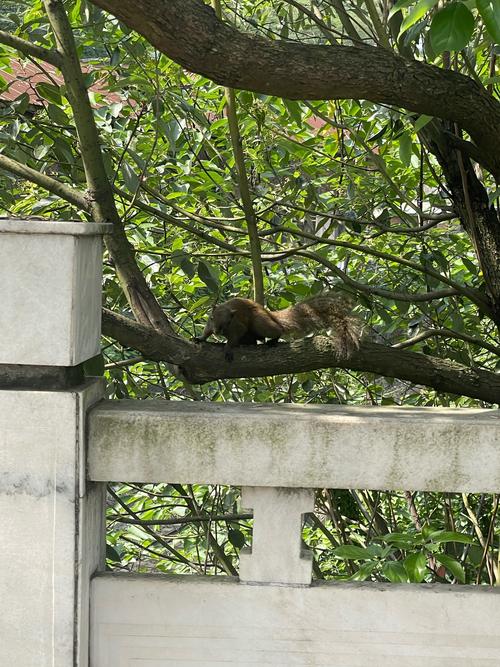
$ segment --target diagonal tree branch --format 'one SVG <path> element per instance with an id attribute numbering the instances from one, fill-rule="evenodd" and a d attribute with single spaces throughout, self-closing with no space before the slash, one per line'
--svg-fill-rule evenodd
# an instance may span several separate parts
<path id="1" fill-rule="evenodd" d="M 482 162 L 500 181 L 500 105 L 488 92 L 472 79 L 459 73 L 401 57 L 386 49 L 368 46 L 307 45 L 247 35 L 218 19 L 214 11 L 200 0 L 91 0 L 97 5 L 109 11 L 131 28 L 139 32 L 154 46 L 187 69 L 205 76 L 222 85 L 295 99 L 362 99 L 402 107 L 408 110 L 453 121 L 468 131 L 480 149 Z"/>
<path id="2" fill-rule="evenodd" d="M 61 56 L 56 50 L 50 49 L 46 49 L 5 31 L 0 30 L 0 43 L 4 44 L 13 48 L 25 55 L 33 57 L 44 61 L 60 69 L 61 67 Z"/>
<path id="3" fill-rule="evenodd" d="M 176 336 L 165 336 L 125 317 L 103 309 L 103 333 L 115 339 L 125 346 L 140 351 L 146 358 L 156 361 L 165 361 L 178 367 L 188 381 L 194 384 L 200 384 L 217 379 L 255 377 L 304 372 L 331 367 L 335 367 L 375 373 L 382 376 L 395 377 L 432 388 L 442 392 L 468 396 L 492 403 L 500 403 L 500 375 L 491 372 L 467 367 L 447 360 L 367 342 L 362 343 L 360 349 L 347 360 L 338 360 L 331 339 L 321 336 L 303 339 L 290 344 L 282 343 L 272 347 L 263 345 L 236 348 L 234 361 L 229 363 L 224 360 L 224 346 L 219 344 L 195 344 Z"/>
<path id="4" fill-rule="evenodd" d="M 88 210 L 88 203 L 84 194 L 52 177 L 42 173 L 4 155 L 0 154 L 0 168 L 10 172 L 39 186 L 60 197 L 79 209 L 84 210 Z"/>
<path id="5" fill-rule="evenodd" d="M 100 222 L 111 222 L 114 226 L 114 231 L 105 240 L 108 251 L 114 263 L 118 277 L 134 314 L 138 320 L 166 333 L 172 332 L 172 328 L 164 312 L 156 300 L 136 262 L 133 248 L 128 239 L 116 208 L 110 183 L 107 175 L 101 150 L 99 134 L 94 119 L 72 31 L 63 5 L 62 0 L 42 0 L 55 38 L 68 99 L 72 107 L 88 189 L 87 193 L 88 207 L 95 221 Z"/>

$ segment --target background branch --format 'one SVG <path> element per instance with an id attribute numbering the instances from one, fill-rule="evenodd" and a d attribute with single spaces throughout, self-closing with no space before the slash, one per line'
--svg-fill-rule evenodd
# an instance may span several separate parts
<path id="1" fill-rule="evenodd" d="M 221 85 L 294 99 L 363 99 L 404 108 L 408 110 L 457 122 L 470 133 L 496 178 L 500 180 L 500 104 L 472 79 L 454 71 L 441 69 L 413 60 L 407 60 L 386 49 L 369 46 L 306 45 L 251 36 L 241 32 L 218 19 L 214 11 L 200 0 L 92 0 L 95 4 L 109 11 L 131 28 L 143 35 L 154 46 L 188 70 L 201 74 Z M 470 113 L 473 99 L 474 113 Z"/>

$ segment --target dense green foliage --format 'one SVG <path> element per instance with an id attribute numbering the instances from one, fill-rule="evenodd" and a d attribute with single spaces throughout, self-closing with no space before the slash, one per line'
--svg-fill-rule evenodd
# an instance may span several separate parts
<path id="1" fill-rule="evenodd" d="M 267 305 L 279 309 L 326 288 L 341 290 L 353 297 L 371 339 L 492 371 L 498 368 L 497 328 L 466 295 L 466 287 L 484 291 L 483 277 L 470 239 L 457 219 L 440 165 L 418 136 L 430 118 L 364 101 L 293 101 L 241 91 L 237 95 L 238 123 L 262 248 Z M 116 203 L 139 266 L 151 289 L 178 332 L 189 339 L 201 330 L 213 303 L 235 295 L 251 296 L 252 284 L 247 231 L 228 127 L 225 91 L 208 79 L 188 73 L 93 5 L 77 0 L 65 3 L 84 66 L 108 175 L 114 189 Z M 360 579 L 493 582 L 498 575 L 497 500 L 489 497 L 320 490 L 317 515 L 306 522 L 304 537 L 316 550 L 315 576 Z M 235 489 L 159 485 L 153 487 L 117 486 L 110 514 L 110 564 L 138 570 L 153 566 L 163 571 L 233 571 L 240 546 L 249 539 L 249 519 L 240 517 Z M 145 359 L 111 339 L 104 340 L 104 357 L 110 397 L 179 400 L 250 401 L 382 405 L 479 406 L 478 400 L 444 394 L 403 381 L 334 369 L 264 378 L 216 381 L 194 390 L 162 364 Z M 439 11 L 436 3 L 400 1 L 390 10 L 384 5 L 381 26 L 374 25 L 362 3 L 347 3 L 360 39 L 374 43 L 384 38 L 441 66 L 446 62 L 495 90 L 497 79 L 490 74 L 497 24 L 486 3 L 449 3 Z M 84 191 L 85 177 L 71 109 L 61 77 L 51 69 L 44 81 L 0 108 L 0 138 L 3 154 Z M 288 40 L 325 43 L 346 36 L 330 2 L 316 2 L 313 16 L 294 2 L 227 2 L 227 20 L 248 31 Z M 87 220 L 88 213 L 5 171 L 1 174 L 0 207 L 5 215 Z M 54 42 L 40 1 L 29 5 L 16 34 L 48 48 Z M 130 308 L 109 257 L 105 267 L 105 297 L 108 308 L 130 316 Z M 0 67 L 8 71 L 17 53 L 3 46 Z M 483 182 L 498 207 L 498 193 L 486 172 Z M 455 292 L 431 298 L 431 292 L 449 288 Z M 195 522 L 172 523 L 202 514 Z M 210 520 L 229 513 L 231 520 Z"/>

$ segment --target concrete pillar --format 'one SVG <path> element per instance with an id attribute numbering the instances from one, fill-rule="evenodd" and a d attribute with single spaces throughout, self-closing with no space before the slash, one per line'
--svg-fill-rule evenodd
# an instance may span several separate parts
<path id="1" fill-rule="evenodd" d="M 80 223 L 0 220 L 0 283 L 2 287 L 2 305 L 0 309 L 0 533 L 0 665 L 18 665 L 22 667 L 88 667 L 89 576 L 103 563 L 104 531 L 104 485 L 85 481 L 85 417 L 87 409 L 103 397 L 101 380 L 84 378 L 80 364 L 98 353 L 100 332 L 102 235 L 111 226 Z"/>
<path id="2" fill-rule="evenodd" d="M 312 558 L 310 552 L 303 549 L 301 536 L 303 514 L 314 511 L 314 491 L 310 489 L 270 487 L 243 487 L 241 505 L 246 510 L 253 510 L 254 520 L 252 548 L 240 551 L 240 581 L 245 582 L 296 584 L 311 584 Z"/>

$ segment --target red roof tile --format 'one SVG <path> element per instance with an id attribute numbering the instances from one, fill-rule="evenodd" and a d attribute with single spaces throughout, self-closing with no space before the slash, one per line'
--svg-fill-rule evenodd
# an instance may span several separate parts
<path id="1" fill-rule="evenodd" d="M 41 105 L 44 101 L 38 93 L 36 89 L 36 85 L 42 83 L 51 83 L 59 86 L 64 83 L 61 73 L 53 66 L 45 62 L 42 69 L 38 68 L 35 64 L 28 62 L 12 59 L 9 63 L 9 68 L 13 71 L 8 71 L 5 69 L 0 69 L 0 74 L 5 80 L 8 87 L 4 90 L 0 92 L 0 100 L 13 101 L 23 93 L 27 93 L 30 99 L 31 104 L 37 105 Z M 118 93 L 112 92 L 106 92 L 105 86 L 102 80 L 98 80 L 89 88 L 93 92 L 100 92 L 108 103 L 125 101 Z M 84 73 L 91 71 L 90 67 L 82 66 Z"/>

